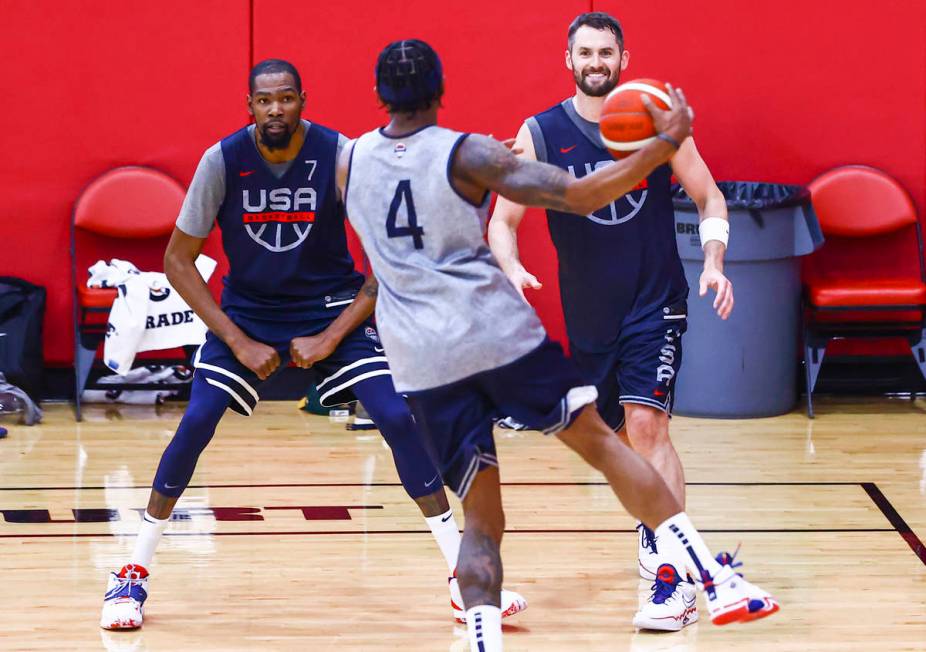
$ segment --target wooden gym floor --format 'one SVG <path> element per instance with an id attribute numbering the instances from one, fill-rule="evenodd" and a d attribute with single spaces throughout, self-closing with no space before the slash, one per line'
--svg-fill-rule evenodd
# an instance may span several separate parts
<path id="1" fill-rule="evenodd" d="M 388 452 L 376 432 L 348 432 L 338 423 L 297 411 L 293 403 L 263 403 L 249 420 L 229 412 L 179 505 L 185 518 L 172 522 L 154 563 L 145 627 L 137 632 L 102 633 L 97 624 L 107 571 L 120 567 L 130 552 L 155 466 L 181 415 L 183 408 L 89 407 L 85 423 L 76 424 L 67 405 L 50 405 L 40 427 L 12 426 L 0 450 L 0 650 L 468 650 L 463 629 L 450 619 L 444 564 L 420 516 L 399 485 Z M 530 609 L 507 622 L 506 650 L 757 651 L 926 650 L 926 554 L 918 538 L 926 535 L 926 405 L 921 401 L 822 399 L 815 422 L 798 411 L 782 417 L 747 421 L 673 419 L 673 435 L 687 472 L 690 514 L 716 552 L 741 544 L 746 576 L 776 594 L 784 607 L 776 617 L 746 626 L 713 627 L 706 618 L 678 634 L 637 634 L 630 623 L 642 584 L 635 575 L 636 536 L 632 520 L 619 506 L 606 485 L 560 444 L 535 433 L 498 433 L 508 528 L 503 549 L 507 586 L 526 595 Z"/>

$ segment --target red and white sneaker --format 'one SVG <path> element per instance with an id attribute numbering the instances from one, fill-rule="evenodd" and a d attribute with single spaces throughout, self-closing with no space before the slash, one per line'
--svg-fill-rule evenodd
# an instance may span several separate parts
<path id="1" fill-rule="evenodd" d="M 127 564 L 118 573 L 110 572 L 100 622 L 101 627 L 108 630 L 129 629 L 135 629 L 142 626 L 144 602 L 147 598 L 147 590 L 149 574 L 145 568 L 139 565 Z"/>
<path id="2" fill-rule="evenodd" d="M 759 587 L 745 581 L 742 574 L 738 573 L 740 580 L 749 586 L 749 612 L 738 621 L 743 623 L 761 619 L 776 613 L 780 608 L 780 604 L 770 594 Z M 735 557 L 738 551 L 738 547 L 733 555 L 723 552 L 717 555 L 716 559 L 720 564 L 728 566 L 732 569 L 736 569 L 744 564 L 741 562 L 735 562 Z"/>
<path id="3" fill-rule="evenodd" d="M 521 595 L 515 592 L 502 589 L 501 594 L 501 616 L 503 619 L 514 615 L 527 609 L 527 602 Z M 450 602 L 454 617 L 458 623 L 466 623 L 466 611 L 463 606 L 463 602 L 458 582 L 456 577 L 448 578 L 450 594 Z"/>
<path id="4" fill-rule="evenodd" d="M 633 625 L 639 629 L 666 631 L 678 631 L 686 626 L 697 622 L 699 618 L 696 602 L 697 592 L 694 584 L 682 580 L 675 567 L 670 564 L 662 564 L 657 571 L 655 580 L 651 588 L 652 593 L 647 601 L 643 603 L 633 619 Z"/>
<path id="5" fill-rule="evenodd" d="M 717 557 L 718 562 L 722 564 L 722 569 L 712 578 L 707 577 L 697 585 L 705 591 L 711 620 L 716 625 L 723 625 L 735 622 L 749 622 L 770 616 L 780 609 L 779 603 L 767 592 L 745 580 L 742 575 L 733 570 L 742 563 L 733 564 L 734 556 L 721 552 Z"/>

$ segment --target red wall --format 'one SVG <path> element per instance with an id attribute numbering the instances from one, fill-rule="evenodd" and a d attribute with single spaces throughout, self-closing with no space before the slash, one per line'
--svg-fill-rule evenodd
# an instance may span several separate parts
<path id="1" fill-rule="evenodd" d="M 541 0 L 532 4 L 481 0 L 465 3 L 401 2 L 322 3 L 299 0 L 181 0 L 62 3 L 51 0 L 0 0 L 0 51 L 6 64 L 0 183 L 6 199 L 0 243 L 0 273 L 20 276 L 49 288 L 45 353 L 52 364 L 71 362 L 70 295 L 67 260 L 68 222 L 72 202 L 85 183 L 111 166 L 133 163 L 157 166 L 187 184 L 202 150 L 246 121 L 243 102 L 248 65 L 268 56 L 290 58 L 300 68 L 309 97 L 307 116 L 354 136 L 384 121 L 372 91 L 374 55 L 391 39 L 414 36 L 429 40 L 443 57 L 447 80 L 444 122 L 456 128 L 513 136 L 522 119 L 571 94 L 572 84 L 562 62 L 566 25 L 575 14 L 590 8 L 613 11 L 624 24 L 632 62 L 625 78 L 648 76 L 666 79 L 684 87 L 697 112 L 696 138 L 717 179 L 752 179 L 803 184 L 828 167 L 850 162 L 874 165 L 897 177 L 911 192 L 922 216 L 926 195 L 926 2 L 897 0 L 871 8 L 870 3 L 784 0 L 771 6 L 736 1 L 635 3 L 592 0 Z M 530 213 L 520 238 L 525 262 L 546 284 L 533 300 L 555 335 L 562 334 L 555 277 L 555 259 L 540 213 Z"/>
<path id="2" fill-rule="evenodd" d="M 0 57 L 4 62 L 3 126 L 0 135 L 0 183 L 4 198 L 0 236 L 0 274 L 18 276 L 47 287 L 48 301 L 44 330 L 46 359 L 50 364 L 71 363 L 73 345 L 69 256 L 69 219 L 74 199 L 90 180 L 116 165 L 137 164 L 155 166 L 187 184 L 204 149 L 245 121 L 244 84 L 249 66 L 249 0 L 174 0 L 117 2 L 88 0 L 77 3 L 54 0 L 0 0 Z"/>

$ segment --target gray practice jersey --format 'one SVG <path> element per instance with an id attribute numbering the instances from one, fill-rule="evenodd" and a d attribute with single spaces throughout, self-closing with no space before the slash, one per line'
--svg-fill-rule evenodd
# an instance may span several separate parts
<path id="1" fill-rule="evenodd" d="M 225 164 L 220 141 L 206 150 L 200 161 L 184 200 L 176 224 L 179 229 L 188 235 L 199 238 L 207 238 L 214 224 L 217 214 L 225 198 Z M 271 163 L 264 161 L 276 178 L 280 178 L 292 167 L 293 160 L 280 163 Z M 340 134 L 337 151 L 338 155 L 348 139 Z M 311 125 L 309 121 L 302 119 L 306 135 Z M 254 138 L 255 124 L 248 127 L 249 134 Z"/>
<path id="2" fill-rule="evenodd" d="M 488 193 L 482 205 L 476 207 L 456 192 L 450 181 L 450 164 L 455 151 L 467 135 L 432 125 L 402 138 L 392 138 L 374 130 L 360 137 L 354 144 L 345 194 L 348 217 L 359 234 L 380 286 L 376 309 L 377 324 L 398 392 L 411 392 L 443 386 L 476 374 L 508 364 L 532 351 L 543 342 L 546 334 L 534 310 L 522 299 L 497 264 L 484 239 L 489 201 Z"/>

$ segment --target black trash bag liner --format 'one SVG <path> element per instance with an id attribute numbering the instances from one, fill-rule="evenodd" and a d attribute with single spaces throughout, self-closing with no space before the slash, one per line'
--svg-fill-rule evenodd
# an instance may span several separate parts
<path id="1" fill-rule="evenodd" d="M 735 181 L 723 181 L 716 183 L 726 199 L 727 207 L 733 209 L 756 210 L 805 205 L 810 203 L 810 192 L 804 186 L 757 182 Z M 695 204 L 688 196 L 680 185 L 676 184 L 672 187 L 673 206 L 677 209 L 691 209 Z"/>

